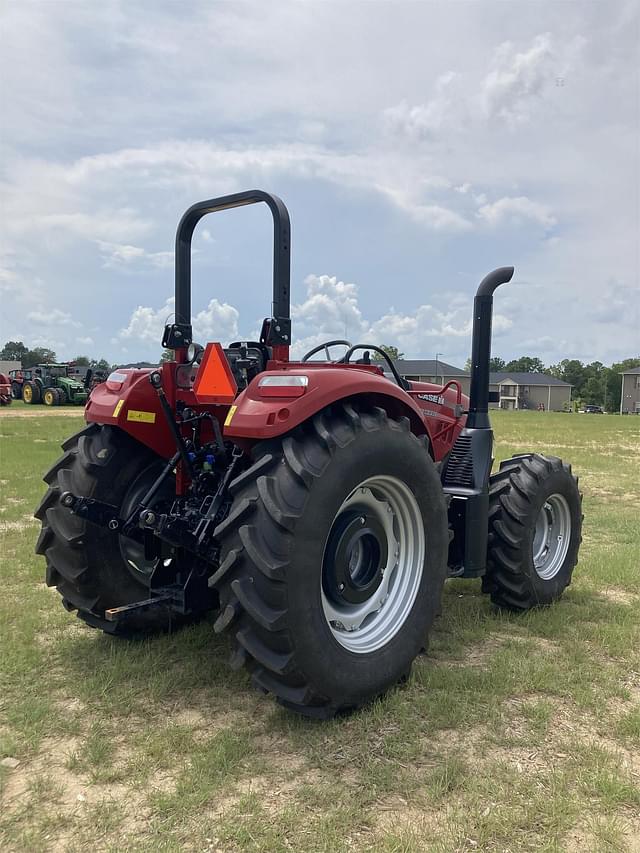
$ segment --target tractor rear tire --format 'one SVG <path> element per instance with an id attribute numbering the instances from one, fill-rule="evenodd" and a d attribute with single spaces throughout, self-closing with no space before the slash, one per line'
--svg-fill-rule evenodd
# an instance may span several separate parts
<path id="1" fill-rule="evenodd" d="M 221 544 L 220 565 L 209 584 L 218 591 L 221 606 L 214 630 L 233 632 L 236 643 L 231 666 L 249 668 L 256 688 L 274 695 L 282 705 L 308 716 L 326 718 L 362 705 L 409 675 L 413 659 L 426 647 L 428 634 L 440 607 L 449 538 L 446 501 L 426 440 L 411 433 L 408 419 L 392 420 L 380 407 L 357 411 L 350 403 L 332 406 L 284 437 L 256 445 L 253 465 L 229 484 L 234 500 L 228 517 L 214 531 Z"/>
<path id="2" fill-rule="evenodd" d="M 46 557 L 46 584 L 57 588 L 66 610 L 77 611 L 77 616 L 91 626 L 110 634 L 148 632 L 171 627 L 171 615 L 163 609 L 142 610 L 128 618 L 126 628 L 105 618 L 105 610 L 148 598 L 148 565 L 143 562 L 143 547 L 111 530 L 87 522 L 60 505 L 59 498 L 64 491 L 105 501 L 121 508 L 121 512 L 130 512 L 135 506 L 134 499 L 142 496 L 158 473 L 164 461 L 117 428 L 91 424 L 62 444 L 64 453 L 43 478 L 49 487 L 34 515 L 43 522 L 35 552 Z"/>
<path id="3" fill-rule="evenodd" d="M 577 478 L 572 475 L 570 466 L 557 457 L 528 454 L 514 457 L 501 463 L 499 471 L 490 478 L 489 536 L 487 573 L 483 580 L 483 591 L 488 592 L 494 605 L 514 611 L 525 611 L 550 604 L 559 598 L 571 581 L 581 541 L 582 518 L 581 496 Z"/>
<path id="4" fill-rule="evenodd" d="M 27 404 L 36 404 L 41 402 L 41 390 L 39 385 L 35 382 L 26 381 L 23 385 L 22 391 L 23 401 Z"/>

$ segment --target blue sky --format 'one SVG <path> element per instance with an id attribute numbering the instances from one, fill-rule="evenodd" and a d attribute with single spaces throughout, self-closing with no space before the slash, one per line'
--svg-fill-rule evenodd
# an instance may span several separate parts
<path id="1" fill-rule="evenodd" d="M 639 352 L 640 22 L 636 2 L 389 2 L 155 2 L 10 0 L 2 6 L 0 69 L 2 181 L 0 268 L 3 310 L 1 338 L 53 347 L 62 358 L 84 353 L 120 361 L 158 357 L 162 324 L 172 309 L 174 231 L 182 211 L 196 200 L 255 187 L 277 192 L 290 207 L 293 230 L 292 302 L 296 353 L 333 336 L 395 345 L 411 357 L 439 357 L 461 365 L 469 354 L 471 301 L 477 281 L 494 266 L 515 264 L 515 280 L 497 292 L 493 352 L 507 358 L 527 353 L 550 363 L 568 357 L 610 362 Z M 194 238 L 194 327 L 198 339 L 227 341 L 254 334 L 269 311 L 271 234 L 268 210 L 255 207 L 204 219 Z"/>

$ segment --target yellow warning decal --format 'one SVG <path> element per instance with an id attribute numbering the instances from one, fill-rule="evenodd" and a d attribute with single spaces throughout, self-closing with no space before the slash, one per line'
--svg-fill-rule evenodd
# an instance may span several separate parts
<path id="1" fill-rule="evenodd" d="M 156 417 L 156 413 L 152 412 L 141 411 L 135 410 L 129 410 L 127 413 L 127 420 L 131 421 L 155 424 Z"/>
<path id="2" fill-rule="evenodd" d="M 120 399 L 116 405 L 112 414 L 112 417 L 117 417 L 119 414 L 122 407 L 124 403 L 124 399 Z"/>
<path id="3" fill-rule="evenodd" d="M 228 427 L 230 425 L 234 415 L 238 407 L 236 405 L 232 405 L 234 406 L 231 406 L 226 417 L 224 424 L 225 427 Z"/>

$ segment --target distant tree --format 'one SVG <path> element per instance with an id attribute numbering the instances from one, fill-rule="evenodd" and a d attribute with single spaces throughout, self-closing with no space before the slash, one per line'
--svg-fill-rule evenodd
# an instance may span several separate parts
<path id="1" fill-rule="evenodd" d="M 28 352 L 28 349 L 22 341 L 8 341 L 0 352 L 0 359 L 3 360 L 23 362 L 25 356 Z"/>
<path id="2" fill-rule="evenodd" d="M 580 396 L 584 404 L 602 406 L 604 402 L 604 384 L 603 377 L 598 375 L 591 375 L 583 385 L 581 389 Z"/>
<path id="3" fill-rule="evenodd" d="M 56 353 L 52 349 L 41 347 L 37 347 L 31 350 L 28 350 L 23 361 L 23 367 L 30 367 L 37 364 L 54 363 L 57 361 Z"/>
<path id="4" fill-rule="evenodd" d="M 381 344 L 380 347 L 392 360 L 403 359 L 405 354 L 399 351 L 397 347 L 390 345 Z M 382 361 L 383 357 L 377 352 L 373 352 L 373 356 L 372 357 L 374 361 Z"/>
<path id="5" fill-rule="evenodd" d="M 500 372 L 505 369 L 506 363 L 502 358 L 498 357 L 491 357 L 489 365 L 490 372 Z M 471 363 L 471 358 L 467 358 L 464 367 L 464 371 L 469 374 L 471 371 L 472 361 Z"/>
<path id="6" fill-rule="evenodd" d="M 162 363 L 174 361 L 175 357 L 174 350 L 168 349 L 164 349 L 161 355 L 160 359 L 160 363 Z"/>
<path id="7" fill-rule="evenodd" d="M 112 368 L 111 364 L 104 358 L 97 359 L 91 359 L 89 366 L 95 370 L 99 370 L 107 372 L 110 372 Z"/>
<path id="8" fill-rule="evenodd" d="M 545 370 L 545 364 L 537 357 L 522 356 L 522 357 L 510 361 L 500 369 L 508 371 L 527 373 L 543 373 Z"/>
<path id="9" fill-rule="evenodd" d="M 79 355 L 72 359 L 75 365 L 83 367 L 90 367 L 90 359 L 86 356 Z"/>

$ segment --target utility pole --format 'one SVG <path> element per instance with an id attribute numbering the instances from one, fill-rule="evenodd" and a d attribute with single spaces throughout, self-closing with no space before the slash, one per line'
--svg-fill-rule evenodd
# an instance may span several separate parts
<path id="1" fill-rule="evenodd" d="M 435 357 L 435 376 L 436 384 L 438 384 L 438 357 L 444 354 L 442 353 L 436 352 Z"/>

